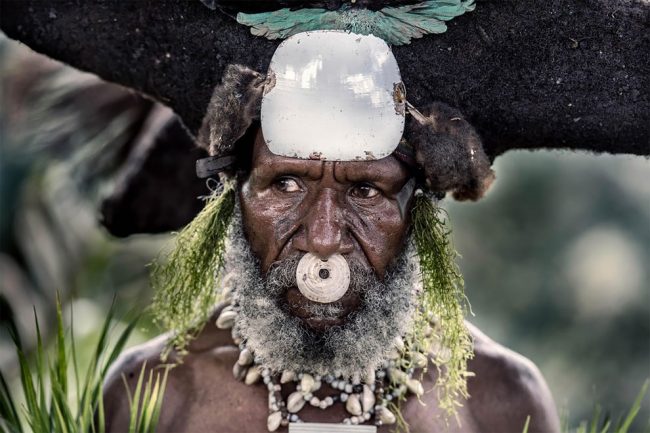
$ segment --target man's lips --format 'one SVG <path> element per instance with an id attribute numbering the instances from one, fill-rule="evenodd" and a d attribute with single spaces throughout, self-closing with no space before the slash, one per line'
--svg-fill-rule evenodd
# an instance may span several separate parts
<path id="1" fill-rule="evenodd" d="M 316 314 L 308 307 L 313 307 L 317 308 L 324 305 L 311 301 L 304 297 L 296 287 L 288 289 L 286 295 L 287 305 L 289 313 L 299 318 L 309 327 L 317 331 L 324 331 L 331 327 L 343 325 L 348 315 L 354 311 L 359 307 L 360 301 L 355 294 L 348 292 L 338 301 L 334 304 L 339 309 L 333 314 L 324 315 Z"/>

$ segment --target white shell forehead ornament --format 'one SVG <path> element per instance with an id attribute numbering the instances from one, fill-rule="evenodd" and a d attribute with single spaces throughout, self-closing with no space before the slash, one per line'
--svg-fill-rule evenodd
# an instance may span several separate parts
<path id="1" fill-rule="evenodd" d="M 350 268 L 345 258 L 339 254 L 335 254 L 331 256 L 326 260 L 322 260 L 310 253 L 306 253 L 299 261 L 296 272 L 296 279 L 298 288 L 302 295 L 312 301 L 322 303 L 329 303 L 337 301 L 347 292 L 350 282 Z"/>
<path id="2" fill-rule="evenodd" d="M 405 93 L 396 59 L 385 41 L 375 36 L 328 30 L 299 33 L 287 39 L 279 45 L 271 61 L 261 106 L 261 124 L 264 137 L 271 152 L 278 155 L 296 158 L 338 161 L 373 160 L 388 156 L 396 149 L 404 131 L 405 115 Z"/>

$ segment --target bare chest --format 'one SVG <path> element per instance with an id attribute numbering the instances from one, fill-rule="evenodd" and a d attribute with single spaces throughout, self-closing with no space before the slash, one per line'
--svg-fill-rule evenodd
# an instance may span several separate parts
<path id="1" fill-rule="evenodd" d="M 242 432 L 263 433 L 267 432 L 268 410 L 268 392 L 266 386 L 260 383 L 250 386 L 234 379 L 232 373 L 232 367 L 237 358 L 238 351 L 234 348 L 221 348 L 217 353 L 203 355 L 175 369 L 170 378 L 159 426 L 157 432 L 163 433 L 208 432 L 238 433 Z M 411 432 L 468 432 L 477 431 L 470 415 L 462 407 L 459 412 L 462 428 L 453 419 L 447 424 L 441 416 L 435 403 L 434 392 L 424 395 L 423 402 L 412 396 L 402 404 L 401 411 L 405 421 L 409 424 Z M 337 403 L 324 410 L 307 405 L 298 413 L 303 422 L 339 424 L 349 416 L 342 403 Z M 337 392 L 324 385 L 317 395 L 322 398 Z M 380 426 L 377 433 L 394 431 L 394 426 Z M 288 387 L 282 391 L 285 398 L 293 390 Z M 287 427 L 281 427 L 276 431 L 287 432 Z"/>

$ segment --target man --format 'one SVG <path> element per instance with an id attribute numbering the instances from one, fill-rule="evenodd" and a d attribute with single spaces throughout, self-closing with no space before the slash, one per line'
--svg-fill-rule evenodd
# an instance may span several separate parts
<path id="1" fill-rule="evenodd" d="M 314 32 L 290 38 L 277 49 L 266 77 L 246 69 L 231 68 L 215 92 L 198 141 L 214 156 L 202 166 L 225 168 L 223 192 L 215 194 L 199 217 L 179 237 L 179 246 L 170 256 L 170 264 L 158 266 L 153 279 L 159 290 L 155 304 L 160 321 L 173 332 L 124 354 L 104 388 L 108 431 L 125 431 L 129 419 L 123 376 L 132 388 L 143 365 L 155 368 L 166 354 L 176 366 L 171 370 L 158 431 L 183 432 L 208 431 L 274 431 L 288 427 L 290 431 L 384 431 L 408 426 L 411 431 L 520 432 L 529 421 L 528 431 L 559 431 L 555 406 L 543 379 L 533 363 L 497 344 L 462 319 L 462 286 L 443 227 L 434 210 L 435 193 L 453 191 L 457 197 L 479 198 L 493 178 L 477 135 L 456 111 L 437 103 L 421 113 L 411 106 L 407 129 L 403 136 L 406 102 L 395 60 L 387 46 L 375 37 L 333 32 Z M 210 303 L 215 274 L 223 260 L 228 276 L 220 281 L 226 293 L 204 328 L 202 312 Z M 230 226 L 224 223 L 234 213 Z"/>

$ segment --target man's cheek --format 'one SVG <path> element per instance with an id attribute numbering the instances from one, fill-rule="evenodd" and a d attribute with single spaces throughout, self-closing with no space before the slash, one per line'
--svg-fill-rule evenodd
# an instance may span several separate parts
<path id="1" fill-rule="evenodd" d="M 346 213 L 350 228 L 366 259 L 381 278 L 391 262 L 401 251 L 404 245 L 410 221 L 402 217 L 401 213 L 395 203 L 388 201 L 370 210 L 355 208 Z"/>
<path id="2" fill-rule="evenodd" d="M 254 253 L 261 262 L 263 271 L 267 270 L 271 263 L 282 258 L 281 254 L 290 240 L 291 235 L 295 231 L 298 224 L 296 220 L 296 213 L 293 206 L 289 204 L 275 201 L 262 197 L 254 199 L 242 201 L 242 207 L 244 230 Z"/>

